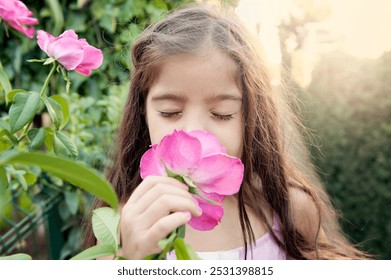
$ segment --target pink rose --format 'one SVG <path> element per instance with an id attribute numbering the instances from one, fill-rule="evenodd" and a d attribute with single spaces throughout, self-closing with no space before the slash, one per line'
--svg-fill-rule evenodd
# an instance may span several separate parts
<path id="1" fill-rule="evenodd" d="M 192 227 L 199 230 L 212 230 L 220 221 L 224 213 L 222 205 L 225 196 L 234 194 L 239 191 L 243 178 L 244 167 L 240 159 L 227 155 L 225 149 L 214 135 L 205 131 L 196 130 L 188 132 L 175 130 L 173 133 L 164 137 L 159 144 L 152 145 L 150 149 L 144 153 L 140 165 L 140 172 L 143 179 L 150 175 L 159 175 L 168 176 L 166 168 L 171 172 L 191 180 L 191 181 L 197 188 L 197 192 L 208 199 L 215 201 L 218 204 L 213 204 L 197 196 L 195 196 L 203 212 L 200 217 L 194 217 L 188 222 Z"/>
<path id="2" fill-rule="evenodd" d="M 68 70 L 73 70 L 85 76 L 89 76 L 92 70 L 101 66 L 103 59 L 103 54 L 100 50 L 88 44 L 85 39 L 78 39 L 78 37 L 74 30 L 67 30 L 58 37 L 55 37 L 45 31 L 39 30 L 37 33 L 37 39 L 39 47 L 52 58 L 59 62 L 62 66 Z"/>
<path id="3" fill-rule="evenodd" d="M 27 7 L 24 3 L 18 0 L 0 0 L 0 18 L 7 22 L 11 27 L 24 34 L 29 38 L 33 38 L 35 30 L 34 27 L 27 27 L 30 25 L 38 24 L 38 20 L 32 17 L 33 14 Z"/>

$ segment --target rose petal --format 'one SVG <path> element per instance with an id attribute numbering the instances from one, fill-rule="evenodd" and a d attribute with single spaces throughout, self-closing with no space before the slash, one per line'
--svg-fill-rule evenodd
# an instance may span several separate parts
<path id="1" fill-rule="evenodd" d="M 70 38 L 64 37 L 66 38 L 57 38 L 55 41 L 48 45 L 48 49 L 47 52 L 50 56 L 54 58 L 62 65 L 68 70 L 73 70 L 82 62 L 84 52 L 81 43 L 77 40 Z"/>
<path id="2" fill-rule="evenodd" d="M 49 44 L 55 40 L 55 37 L 54 37 L 50 34 L 42 30 L 38 30 L 37 33 L 37 42 L 39 46 L 43 51 L 47 53 L 47 48 Z"/>
<path id="3" fill-rule="evenodd" d="M 156 153 L 156 149 L 157 145 L 153 145 L 150 149 L 145 152 L 142 157 L 140 163 L 140 175 L 142 179 L 146 178 L 148 176 L 155 175 L 159 176 L 160 175 L 167 176 L 165 169 L 161 161 L 157 159 Z"/>
<path id="4" fill-rule="evenodd" d="M 198 201 L 199 206 L 202 210 L 201 216 L 197 217 L 192 217 L 188 224 L 196 230 L 205 231 L 211 230 L 216 227 L 223 217 L 224 211 L 223 207 L 220 205 L 214 205 L 206 201 L 196 197 L 197 203 Z M 224 197 L 213 194 L 207 194 L 208 198 L 217 201 L 222 201 Z"/>
<path id="5" fill-rule="evenodd" d="M 103 55 L 101 50 L 98 49 L 87 44 L 83 46 L 84 50 L 84 54 L 82 62 L 75 68 L 75 71 L 83 75 L 88 76 L 91 74 L 92 69 L 96 69 L 100 67 L 102 63 L 103 59 Z"/>
<path id="6" fill-rule="evenodd" d="M 205 157 L 200 160 L 198 168 L 193 173 L 190 177 L 197 186 L 203 191 L 209 193 L 216 193 L 222 195 L 231 195 L 236 193 L 239 191 L 243 178 L 244 167 L 240 159 L 223 154 L 216 154 Z"/>
<path id="7" fill-rule="evenodd" d="M 57 38 L 69 38 L 73 39 L 78 40 L 78 36 L 74 30 L 70 29 L 65 31 Z"/>
<path id="8" fill-rule="evenodd" d="M 211 133 L 207 131 L 199 130 L 195 130 L 191 131 L 186 132 L 194 137 L 196 137 L 200 142 L 202 146 L 202 157 L 206 156 L 210 154 L 222 153 L 226 153 L 226 151 L 225 147 L 221 145 L 217 137 L 215 136 Z"/>
<path id="9" fill-rule="evenodd" d="M 202 150 L 200 142 L 198 139 L 189 135 L 183 131 L 175 131 L 170 135 L 168 135 L 163 138 L 157 148 L 156 151 L 158 159 L 164 160 L 164 164 L 172 171 L 178 174 L 186 176 L 190 176 L 191 174 L 197 166 L 200 159 Z"/>
<path id="10" fill-rule="evenodd" d="M 10 26 L 24 34 L 31 39 L 34 35 L 35 29 L 27 25 L 38 24 L 38 20 L 32 17 L 33 14 L 27 7 L 24 3 L 20 1 L 10 0 L 5 1 L 0 1 L 0 18 L 7 22 Z"/>

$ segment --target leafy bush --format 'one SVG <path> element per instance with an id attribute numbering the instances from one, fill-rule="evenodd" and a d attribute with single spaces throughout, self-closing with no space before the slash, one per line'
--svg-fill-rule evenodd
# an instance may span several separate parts
<path id="1" fill-rule="evenodd" d="M 150 21 L 160 16 L 182 1 L 157 0 L 143 0 L 139 1 L 127 0 L 83 0 L 65 1 L 57 0 L 43 1 L 23 1 L 39 20 L 39 24 L 35 26 L 37 30 L 41 29 L 57 36 L 66 29 L 74 29 L 81 38 L 86 38 L 89 44 L 102 50 L 104 55 L 103 65 L 90 76 L 86 77 L 73 72 L 57 75 L 49 81 L 48 87 L 38 99 L 38 95 L 50 70 L 50 66 L 43 67 L 41 63 L 29 63 L 31 59 L 46 59 L 47 55 L 40 50 L 35 39 L 30 39 L 11 28 L 5 29 L 1 22 L 0 35 L 1 48 L 0 59 L 0 151 L 2 155 L 0 165 L 0 192 L 3 204 L 10 195 L 10 191 L 21 189 L 33 193 L 35 188 L 48 183 L 54 187 L 60 187 L 63 192 L 63 200 L 59 205 L 59 212 L 63 221 L 63 230 L 66 241 L 61 254 L 61 258 L 68 258 L 78 252 L 81 236 L 80 225 L 83 212 L 90 199 L 84 195 L 70 183 L 52 176 L 42 177 L 40 169 L 23 166 L 17 162 L 10 164 L 4 155 L 7 150 L 20 151 L 29 151 L 42 150 L 60 157 L 66 157 L 95 169 L 102 171 L 105 164 L 108 147 L 114 137 L 120 114 L 128 88 L 130 61 L 129 52 L 131 43 Z M 30 212 L 34 209 L 29 198 L 22 196 L 19 203 Z M 0 211 L 6 218 L 11 218 L 12 212 L 1 204 Z M 26 121 L 16 125 L 21 110 L 27 112 Z M 68 92 L 68 76 L 72 83 Z"/>
<path id="2" fill-rule="evenodd" d="M 303 95 L 306 105 L 306 113 L 307 124 L 320 139 L 320 149 L 312 149 L 316 166 L 320 168 L 320 174 L 335 205 L 343 214 L 343 228 L 354 243 L 361 242 L 361 248 L 381 259 L 391 259 L 391 214 L 389 210 L 391 203 L 391 101 L 391 54 L 390 52 L 375 60 L 358 60 L 341 53 L 334 53 L 324 57 L 319 63 L 313 74 L 313 80 L 308 89 L 308 95 Z"/>

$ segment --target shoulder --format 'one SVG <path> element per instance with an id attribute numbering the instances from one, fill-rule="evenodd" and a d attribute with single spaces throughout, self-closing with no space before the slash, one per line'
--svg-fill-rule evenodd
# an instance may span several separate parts
<path id="1" fill-rule="evenodd" d="M 309 242 L 315 242 L 321 232 L 320 223 L 320 207 L 315 198 L 311 196 L 309 192 L 300 187 L 294 186 L 290 186 L 289 190 L 290 210 L 291 216 L 294 226 L 301 235 Z"/>

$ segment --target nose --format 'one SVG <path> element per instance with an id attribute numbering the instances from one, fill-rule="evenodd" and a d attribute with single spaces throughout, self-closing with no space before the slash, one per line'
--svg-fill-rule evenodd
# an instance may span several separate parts
<path id="1" fill-rule="evenodd" d="M 186 131 L 197 130 L 207 130 L 207 126 L 204 119 L 201 116 L 197 115 L 190 115 L 190 114 L 183 119 L 183 122 L 182 129 Z"/>

